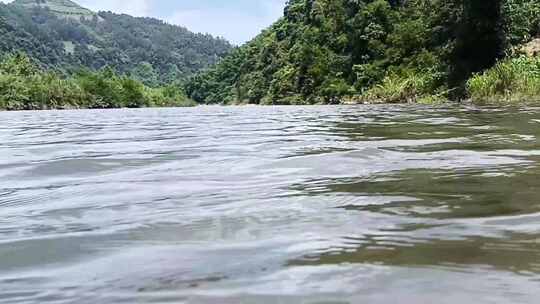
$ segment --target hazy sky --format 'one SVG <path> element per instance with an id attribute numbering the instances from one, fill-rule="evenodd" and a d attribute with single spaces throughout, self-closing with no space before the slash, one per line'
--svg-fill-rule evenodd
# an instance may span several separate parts
<path id="1" fill-rule="evenodd" d="M 193 31 L 207 33 L 224 37 L 236 44 L 240 44 L 254 37 L 263 29 L 271 24 L 281 16 L 286 0 L 74 0 L 80 4 L 95 11 L 106 10 L 138 16 L 146 16 L 155 17 L 176 24 L 184 26 Z M 11 0 L 0 0 L 2 2 L 11 2 Z"/>

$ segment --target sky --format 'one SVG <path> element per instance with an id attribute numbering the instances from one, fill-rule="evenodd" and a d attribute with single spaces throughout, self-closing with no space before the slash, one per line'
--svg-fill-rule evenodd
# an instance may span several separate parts
<path id="1" fill-rule="evenodd" d="M 171 23 L 187 27 L 190 31 L 205 33 L 223 37 L 235 44 L 241 44 L 253 38 L 263 29 L 269 26 L 282 15 L 286 0 L 73 0 L 81 5 L 95 11 L 105 10 L 137 16 L 145 16 L 158 18 Z M 0 0 L 0 2 L 11 2 L 11 0 Z"/>

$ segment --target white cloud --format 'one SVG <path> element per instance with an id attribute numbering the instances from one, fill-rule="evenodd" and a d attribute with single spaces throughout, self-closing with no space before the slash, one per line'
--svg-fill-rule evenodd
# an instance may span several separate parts
<path id="1" fill-rule="evenodd" d="M 164 18 L 167 22 L 187 27 L 190 31 L 205 33 L 209 33 L 216 36 L 224 37 L 236 44 L 240 44 L 253 38 L 276 20 L 282 15 L 283 5 L 284 0 L 276 0 L 270 1 L 266 0 L 260 2 L 261 8 L 257 13 L 235 9 L 223 9 L 223 7 L 218 9 L 208 8 L 182 10 L 181 9 Z"/>

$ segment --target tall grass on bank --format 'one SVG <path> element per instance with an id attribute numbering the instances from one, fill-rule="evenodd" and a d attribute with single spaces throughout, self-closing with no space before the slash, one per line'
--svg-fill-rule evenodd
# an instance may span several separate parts
<path id="1" fill-rule="evenodd" d="M 147 87 L 140 82 L 125 76 L 116 74 L 113 70 L 108 68 L 98 71 L 82 71 L 72 76 L 67 78 L 53 72 L 47 72 L 42 70 L 34 64 L 30 58 L 23 54 L 8 55 L 0 61 L 0 109 L 7 110 L 67 109 L 72 108 L 102 108 L 188 106 L 194 105 L 194 102 L 188 99 L 179 84 L 172 84 L 164 87 L 154 88 Z"/>
<path id="2" fill-rule="evenodd" d="M 381 83 L 375 85 L 367 90 L 357 98 L 360 102 L 379 103 L 437 103 L 442 101 L 446 101 L 446 91 L 436 86 L 437 80 L 436 75 L 432 73 L 407 73 L 403 75 L 397 74 L 390 74 L 385 77 Z"/>
<path id="3" fill-rule="evenodd" d="M 474 75 L 467 84 L 469 94 L 473 102 L 483 103 L 496 102 L 515 102 L 519 101 L 526 102 L 535 102 L 540 101 L 540 57 L 531 57 L 524 56 L 516 58 L 509 59 L 499 62 L 492 68 L 482 73 Z"/>

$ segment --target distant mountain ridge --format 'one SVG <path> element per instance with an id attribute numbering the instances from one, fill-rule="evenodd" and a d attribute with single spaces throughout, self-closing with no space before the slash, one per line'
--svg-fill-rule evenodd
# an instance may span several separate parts
<path id="1" fill-rule="evenodd" d="M 205 34 L 193 33 L 183 27 L 172 25 L 153 18 L 140 18 L 109 12 L 94 12 L 72 1 L 66 0 L 16 0 L 9 4 L 0 4 L 0 55 L 21 51 L 28 54 L 44 67 L 68 73 L 72 73 L 82 68 L 96 70 L 108 66 L 142 81 L 148 85 L 153 86 L 186 78 L 203 69 L 215 64 L 232 49 L 232 45 L 224 39 Z"/>
<path id="2" fill-rule="evenodd" d="M 36 7 L 47 8 L 51 11 L 60 16 L 80 18 L 84 17 L 87 18 L 97 15 L 98 14 L 88 9 L 83 7 L 72 1 L 68 0 L 15 0 L 12 4 L 23 6 L 29 8 Z"/>

